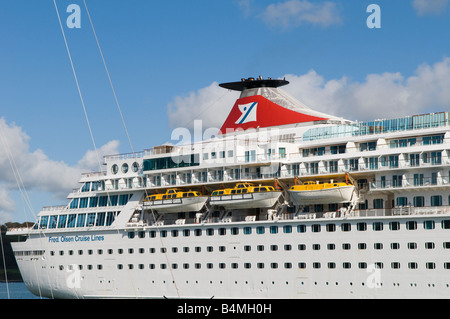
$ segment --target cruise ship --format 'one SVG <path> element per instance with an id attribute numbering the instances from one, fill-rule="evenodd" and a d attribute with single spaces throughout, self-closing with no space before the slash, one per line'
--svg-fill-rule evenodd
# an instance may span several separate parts
<path id="1" fill-rule="evenodd" d="M 22 239 L 12 245 L 25 284 L 34 295 L 59 299 L 80 298 L 216 298 L 287 299 L 306 298 L 450 298 L 450 113 L 446 112 L 358 122 L 315 111 L 286 93 L 281 87 L 289 84 L 287 80 L 257 77 L 219 85 L 225 89 L 240 92 L 240 96 L 232 108 L 219 133 L 211 139 L 180 145 L 163 145 L 138 153 L 109 156 L 104 157 L 104 171 L 83 174 L 76 189 L 69 194 L 67 206 L 43 207 L 32 229 L 8 229 L 8 234 Z"/>

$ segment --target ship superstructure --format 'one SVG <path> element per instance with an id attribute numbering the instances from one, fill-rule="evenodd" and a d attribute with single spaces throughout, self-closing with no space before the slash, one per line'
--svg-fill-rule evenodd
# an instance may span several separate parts
<path id="1" fill-rule="evenodd" d="M 187 145 L 164 145 L 139 153 L 104 157 L 106 171 L 82 175 L 79 188 L 69 194 L 68 206 L 43 208 L 33 229 L 10 229 L 8 234 L 24 236 L 24 241 L 12 246 L 26 286 L 35 294 L 53 298 L 345 298 L 450 297 L 450 113 L 446 112 L 367 122 L 354 122 L 312 110 L 280 89 L 288 81 L 260 78 L 222 84 L 224 88 L 242 92 L 217 137 Z"/>

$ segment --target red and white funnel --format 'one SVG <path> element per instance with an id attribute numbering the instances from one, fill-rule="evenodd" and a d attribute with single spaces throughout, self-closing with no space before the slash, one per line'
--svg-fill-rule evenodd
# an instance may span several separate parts
<path id="1" fill-rule="evenodd" d="M 243 79 L 239 82 L 228 83 L 220 84 L 221 87 L 228 89 L 242 92 L 240 97 L 236 102 L 223 125 L 219 134 L 225 134 L 240 130 L 245 130 L 253 128 L 261 128 L 292 124 L 319 121 L 325 121 L 331 119 L 338 119 L 336 117 L 315 111 L 309 108 L 282 90 L 277 88 L 289 84 L 287 80 L 275 80 L 270 78 L 265 80 L 261 78 L 255 79 L 251 78 L 247 79 Z"/>

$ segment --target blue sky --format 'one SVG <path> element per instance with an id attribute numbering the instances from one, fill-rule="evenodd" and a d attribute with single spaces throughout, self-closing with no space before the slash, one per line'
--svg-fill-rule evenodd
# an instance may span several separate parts
<path id="1" fill-rule="evenodd" d="M 169 141 L 173 128 L 180 126 L 190 126 L 195 117 L 205 118 L 205 126 L 220 126 L 232 105 L 235 95 L 217 87 L 217 83 L 234 81 L 251 76 L 287 77 L 291 84 L 286 90 L 313 108 L 357 120 L 448 110 L 450 102 L 446 84 L 450 84 L 450 7 L 449 0 L 337 0 L 333 1 L 293 0 L 148 1 L 86 0 L 118 97 L 135 152 Z M 92 144 L 52 0 L 3 0 L 0 9 L 0 123 L 32 201 L 33 209 L 37 213 L 43 205 L 64 204 L 67 193 L 76 183 L 78 173 L 92 167 Z M 81 29 L 70 29 L 64 26 L 97 146 L 105 153 L 114 152 L 126 153 L 131 151 L 82 1 L 78 0 L 56 0 L 64 24 L 70 14 L 65 11 L 70 4 L 78 4 L 81 9 Z M 29 220 L 6 156 L 5 145 L 0 144 L 4 151 L 0 156 L 0 222 L 11 220 Z M 369 29 L 366 24 L 368 4 L 377 3 L 381 9 L 381 29 Z"/>

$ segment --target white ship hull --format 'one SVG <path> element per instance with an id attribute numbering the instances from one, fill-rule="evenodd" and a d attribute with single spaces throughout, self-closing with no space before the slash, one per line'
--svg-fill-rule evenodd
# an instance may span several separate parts
<path id="1" fill-rule="evenodd" d="M 210 205 L 222 206 L 228 209 L 242 209 L 265 208 L 270 208 L 274 206 L 278 199 L 281 195 L 281 192 L 276 191 L 274 192 L 252 193 L 231 195 L 213 196 L 210 199 Z"/>
<path id="2" fill-rule="evenodd" d="M 222 132 L 231 131 L 207 141 L 181 146 L 166 145 L 139 153 L 105 157 L 106 171 L 82 175 L 79 188 L 68 195 L 70 202 L 64 207 L 44 208 L 32 229 L 10 230 L 7 235 L 22 236 L 23 242 L 13 243 L 14 253 L 26 286 L 36 295 L 53 298 L 346 298 L 450 298 L 450 112 L 413 116 L 397 119 L 354 123 L 311 110 L 277 88 L 288 83 L 284 80 L 244 80 L 221 86 L 242 92 L 225 123 Z M 358 204 L 354 197 L 354 186 L 315 192 L 290 192 L 290 202 L 280 200 L 281 192 L 267 192 L 211 197 L 209 206 L 204 197 L 162 203 L 148 207 L 145 199 L 149 193 L 163 193 L 167 188 L 194 189 L 211 194 L 229 185 L 251 180 L 254 185 L 278 184 L 286 194 L 297 180 L 323 180 L 350 172 L 358 191 Z M 304 214 L 299 214 L 301 206 L 310 205 Z M 251 119 L 257 115 L 257 121 L 246 122 L 246 118 Z"/>
<path id="3" fill-rule="evenodd" d="M 295 204 L 301 206 L 306 205 L 319 204 L 342 203 L 346 203 L 351 201 L 353 194 L 355 190 L 355 186 L 344 186 L 342 187 L 338 187 L 326 189 L 319 190 L 301 191 L 289 191 L 291 199 Z"/>
<path id="4" fill-rule="evenodd" d="M 200 196 L 202 197 L 195 197 L 179 198 L 163 200 L 157 200 L 144 203 L 144 209 L 151 209 L 155 210 L 160 213 L 168 213 L 191 212 L 196 212 L 201 210 L 204 206 L 208 199 L 208 197 Z"/>
<path id="5" fill-rule="evenodd" d="M 449 229 L 440 229 L 441 220 L 450 219 L 449 214 L 420 217 L 412 216 L 373 218 L 322 219 L 294 221 L 240 223 L 162 227 L 157 230 L 153 226 L 143 230 L 146 236 L 129 239 L 128 232 L 121 230 L 97 232 L 94 238 L 91 232 L 56 233 L 49 237 L 33 236 L 25 243 L 14 243 L 13 247 L 25 283 L 33 294 L 54 298 L 250 298 L 450 298 L 450 270 L 443 267 L 449 260 L 449 254 L 442 244 L 449 241 Z M 189 228 L 192 237 L 174 236 L 160 237 L 161 232 L 182 231 Z M 419 226 L 412 240 L 411 231 L 406 229 L 405 223 L 416 220 Z M 421 227 L 424 221 L 434 221 L 436 227 L 432 235 Z M 391 231 L 388 224 L 392 222 L 400 222 L 399 231 Z M 383 231 L 373 231 L 373 225 L 380 222 L 384 224 Z M 361 238 L 358 224 L 365 223 L 367 227 Z M 434 250 L 426 249 L 426 243 L 431 241 L 436 245 Z M 334 232 L 325 231 L 330 223 L 337 227 Z M 408 245 L 413 240 L 418 248 L 412 252 Z M 75 239 L 87 236 L 92 240 L 80 242 Z M 313 227 L 321 227 L 321 233 L 312 232 Z M 32 254 L 38 251 L 45 251 L 40 257 Z M 390 247 L 396 243 L 400 246 L 395 251 Z M 344 232 L 343 223 L 352 230 Z M 194 236 L 195 229 L 201 232 L 201 236 Z M 28 255 L 17 255 L 22 251 L 28 251 Z M 265 234 L 259 234 L 261 227 L 265 229 Z M 153 238 L 149 233 L 153 231 L 157 233 Z M 207 236 L 208 232 L 213 232 L 216 236 Z M 430 265 L 435 265 L 430 275 Z M 225 234 L 219 236 L 220 228 Z M 249 227 L 250 233 L 242 228 Z M 411 269 L 411 263 L 417 265 Z M 237 227 L 240 231 L 232 232 Z"/>

